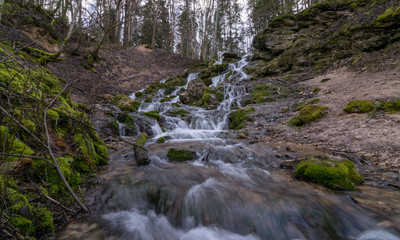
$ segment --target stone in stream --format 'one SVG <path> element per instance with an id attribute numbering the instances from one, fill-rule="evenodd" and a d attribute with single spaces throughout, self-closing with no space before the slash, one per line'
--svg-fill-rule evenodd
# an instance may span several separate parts
<path id="1" fill-rule="evenodd" d="M 186 161 L 195 160 L 196 158 L 196 152 L 191 151 L 183 149 L 178 149 L 172 148 L 170 149 L 169 149 L 167 154 L 168 158 L 172 161 L 182 162 Z"/>
<path id="2" fill-rule="evenodd" d="M 137 163 L 138 166 L 143 166 L 148 165 L 151 161 L 151 160 L 148 155 L 148 151 L 144 148 L 136 145 L 134 145 L 134 153 L 135 159 Z"/>

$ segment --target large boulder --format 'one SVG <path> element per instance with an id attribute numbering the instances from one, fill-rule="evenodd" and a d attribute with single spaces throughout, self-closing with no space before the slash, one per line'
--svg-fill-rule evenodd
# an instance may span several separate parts
<path id="1" fill-rule="evenodd" d="M 199 101 L 200 101 L 207 86 L 205 84 L 201 79 L 196 79 L 189 82 L 187 89 L 182 93 L 181 93 L 179 97 L 181 102 L 185 104 L 193 104 Z"/>

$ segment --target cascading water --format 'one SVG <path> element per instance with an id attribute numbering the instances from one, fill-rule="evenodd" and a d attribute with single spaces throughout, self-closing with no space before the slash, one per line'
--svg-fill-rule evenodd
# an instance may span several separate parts
<path id="1" fill-rule="evenodd" d="M 250 56 L 245 56 L 239 62 L 229 65 L 228 70 L 213 78 L 211 86 L 220 89 L 224 94 L 224 98 L 215 110 L 206 110 L 199 107 L 182 105 L 179 107 L 186 112 L 186 117 L 170 116 L 168 113 L 179 100 L 179 94 L 188 87 L 189 82 L 198 78 L 200 74 L 190 74 L 185 85 L 177 87 L 167 96 L 162 89 L 155 93 L 151 103 L 142 102 L 138 112 L 158 111 L 162 117 L 163 129 L 158 122 L 152 126 L 153 140 L 147 144 L 152 162 L 149 166 L 137 167 L 132 165 L 132 150 L 118 151 L 111 156 L 109 181 L 103 186 L 96 203 L 97 207 L 92 216 L 83 221 L 93 224 L 85 230 L 75 225 L 76 238 L 71 237 L 71 232 L 59 235 L 59 239 L 87 239 L 188 240 L 228 239 L 233 240 L 278 239 L 353 239 L 363 240 L 372 239 L 398 240 L 396 228 L 385 229 L 379 225 L 385 219 L 358 206 L 346 196 L 333 194 L 313 185 L 292 181 L 291 176 L 275 168 L 277 149 L 264 145 L 239 143 L 226 137 L 221 138 L 228 129 L 228 116 L 234 107 L 241 107 L 241 99 L 247 94 L 245 89 L 240 83 L 250 77 L 242 70 L 250 62 Z M 171 148 L 184 148 L 196 151 L 198 160 L 190 163 L 175 163 L 167 161 L 166 152 Z M 162 136 L 168 141 L 160 145 L 154 141 Z"/>

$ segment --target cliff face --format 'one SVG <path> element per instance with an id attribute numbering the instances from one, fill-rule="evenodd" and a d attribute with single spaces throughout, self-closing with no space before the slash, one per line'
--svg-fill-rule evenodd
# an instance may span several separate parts
<path id="1" fill-rule="evenodd" d="M 264 31 L 255 37 L 253 41 L 254 50 L 254 60 L 258 60 L 256 66 L 248 70 L 254 72 L 259 76 L 269 76 L 287 73 L 296 73 L 305 71 L 322 72 L 330 67 L 348 66 L 361 67 L 368 63 L 373 64 L 376 60 L 374 53 L 382 53 L 386 59 L 392 57 L 396 58 L 399 52 L 400 30 L 400 6 L 399 1 L 392 1 L 388 3 L 384 1 L 345 1 L 341 3 L 323 2 L 295 15 L 285 15 L 274 19 Z M 396 60 L 392 65 L 399 64 Z"/>

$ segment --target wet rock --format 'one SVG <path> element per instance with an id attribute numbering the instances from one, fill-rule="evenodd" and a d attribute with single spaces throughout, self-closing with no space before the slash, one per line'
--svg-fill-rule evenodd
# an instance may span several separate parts
<path id="1" fill-rule="evenodd" d="M 203 97 L 203 92 L 204 92 L 207 86 L 205 84 L 201 79 L 195 79 L 189 83 L 187 88 L 184 92 L 179 95 L 180 101 L 185 104 L 193 104 L 201 100 L 202 95 Z"/>
<path id="2" fill-rule="evenodd" d="M 134 154 L 136 162 L 138 166 L 143 166 L 148 165 L 151 161 L 151 159 L 149 157 L 148 152 L 145 148 L 138 146 L 134 145 Z"/>
<path id="3" fill-rule="evenodd" d="M 172 148 L 170 149 L 169 149 L 167 154 L 168 158 L 172 161 L 176 161 L 180 162 L 194 160 L 196 159 L 196 152 L 187 150 L 185 149 L 180 149 Z"/>

